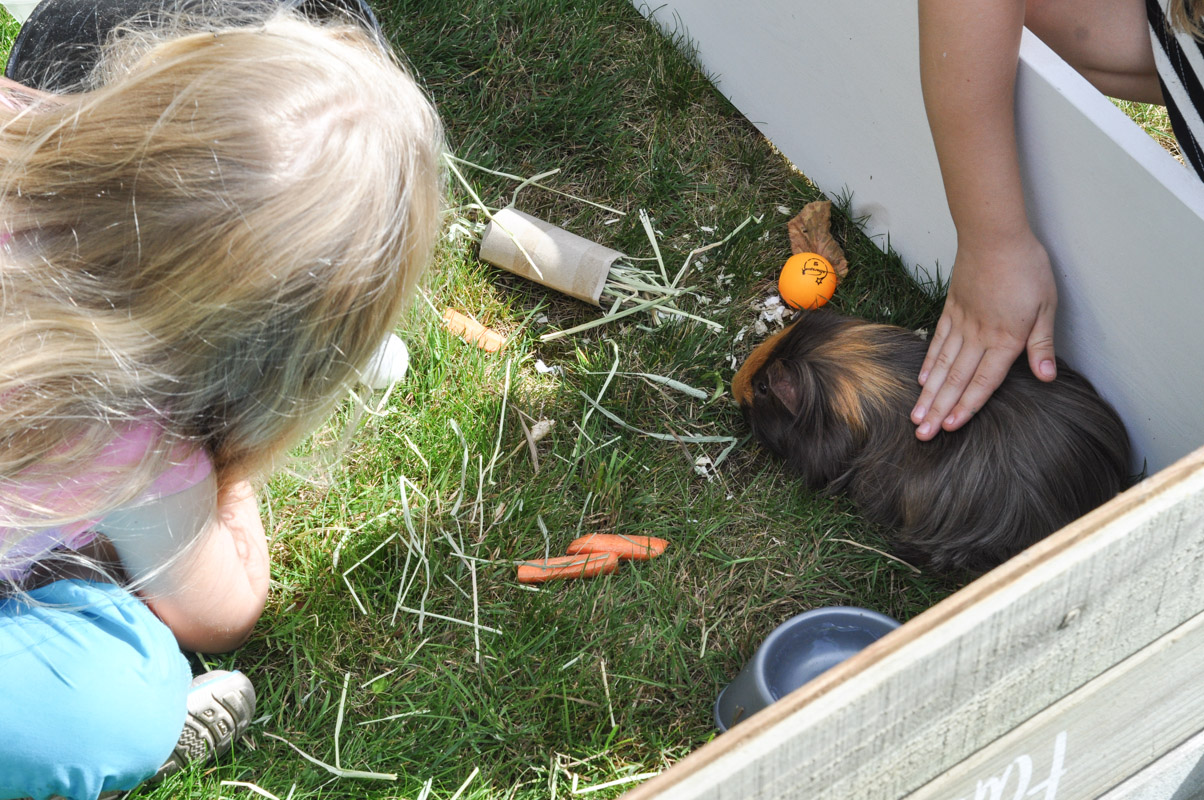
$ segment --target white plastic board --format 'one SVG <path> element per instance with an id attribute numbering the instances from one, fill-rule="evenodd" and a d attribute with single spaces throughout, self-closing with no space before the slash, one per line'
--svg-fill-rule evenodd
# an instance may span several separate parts
<path id="1" fill-rule="evenodd" d="M 1136 464 L 1152 474 L 1204 443 L 1204 234 L 1204 186 L 1043 44 L 1026 31 L 1017 86 L 1018 131 L 1030 219 L 1054 260 L 1060 293 L 1057 352 L 1090 377 L 1125 419 L 1135 444 Z M 919 78 L 916 4 L 865 0 L 759 0 L 753 4 L 705 0 L 668 0 L 655 6 L 636 0 L 636 7 L 665 30 L 688 40 L 718 88 L 803 172 L 831 197 L 850 194 L 853 215 L 867 217 L 867 231 L 884 247 L 890 244 L 919 275 L 948 274 L 957 247 L 923 107 Z"/>

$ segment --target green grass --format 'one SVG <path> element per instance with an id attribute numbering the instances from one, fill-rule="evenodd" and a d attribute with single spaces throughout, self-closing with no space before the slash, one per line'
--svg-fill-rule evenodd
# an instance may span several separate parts
<path id="1" fill-rule="evenodd" d="M 1152 138 L 1165 149 L 1181 161 L 1183 160 L 1165 107 L 1131 101 L 1112 99 L 1112 102 L 1128 116 Z"/>
<path id="2" fill-rule="evenodd" d="M 402 48 L 441 109 L 455 154 L 492 169 L 525 176 L 560 167 L 551 186 L 629 212 L 614 224 L 612 214 L 538 189 L 523 190 L 520 208 L 637 257 L 651 254 L 636 212 L 643 207 L 653 216 L 667 262 L 676 269 L 690 249 L 722 237 L 750 215 L 759 217 L 690 276 L 698 294 L 689 309 L 725 326 L 720 334 L 690 323 L 651 327 L 646 319 L 616 323 L 573 338 L 541 345 L 538 335 L 595 318 L 597 310 L 479 263 L 468 240 L 445 243 L 427 281 L 432 302 L 470 313 L 511 336 L 507 350 L 490 356 L 442 332 L 429 308 L 419 301 L 405 325 L 414 372 L 391 396 L 385 417 L 365 417 L 345 458 L 319 480 L 281 477 L 271 490 L 276 584 L 260 631 L 243 650 L 218 662 L 248 671 L 261 693 L 262 721 L 234 756 L 144 795 L 154 797 L 213 795 L 221 780 L 245 780 L 286 797 L 418 797 L 429 779 L 438 797 L 448 797 L 479 768 L 462 798 L 566 797 L 575 775 L 580 787 L 662 769 L 715 736 L 710 710 L 717 694 L 776 624 L 806 609 L 831 604 L 863 605 L 906 620 L 955 588 L 874 554 L 885 541 L 844 502 L 808 494 L 754 445 L 736 451 L 711 482 L 694 473 L 695 458 L 717 458 L 725 445 L 681 445 L 638 436 L 585 409 L 579 391 L 596 398 L 617 353 L 620 370 L 669 376 L 714 393 L 703 402 L 632 377 L 616 377 L 602 399 L 604 407 L 637 428 L 664 433 L 744 436 L 747 430 L 726 392 L 733 366 L 753 345 L 751 302 L 768 296 L 789 248 L 781 206 L 794 211 L 819 196 L 712 87 L 706 76 L 622 1 L 399 3 L 379 11 L 390 38 Z M 600 530 L 658 535 L 672 541 L 667 555 L 604 579 L 563 583 L 535 592 L 516 585 L 511 560 L 559 553 L 579 533 Z M 932 325 L 940 306 L 841 214 L 834 225 L 855 266 L 834 304 L 846 310 L 912 326 Z M 414 528 L 431 571 L 418 573 L 405 604 L 462 620 L 475 618 L 501 633 L 481 632 L 478 653 L 470 627 L 393 611 L 412 551 L 392 535 L 405 532 L 399 483 L 404 475 L 425 497 L 410 489 Z M 333 778 L 264 734 L 273 733 L 332 764 L 339 697 L 347 673 L 350 680 L 340 740 L 343 767 L 401 774 L 396 784 Z M 515 182 L 468 172 L 477 192 L 492 206 L 506 205 Z M 539 447 L 538 475 L 520 430 L 519 417 L 557 423 Z M 341 574 L 363 560 L 348 577 L 368 613 L 360 612 Z M 491 475 L 480 476 L 496 449 L 501 455 Z M 466 563 L 446 537 L 479 559 Z M 365 725 L 357 723 L 400 714 L 413 716 Z M 561 373 L 537 373 L 537 358 Z M 596 794 L 617 797 L 629 785 Z"/>
<path id="3" fill-rule="evenodd" d="M 905 621 L 957 588 L 955 583 L 914 572 L 873 552 L 886 543 L 846 502 L 805 492 L 770 456 L 749 443 L 732 454 L 711 481 L 694 472 L 695 459 L 719 456 L 725 445 L 678 444 L 637 435 L 586 409 L 581 392 L 597 398 L 617 353 L 619 370 L 666 375 L 712 393 L 703 402 L 637 378 L 616 376 L 600 402 L 636 428 L 661 433 L 744 437 L 746 427 L 726 391 L 734 367 L 755 344 L 753 303 L 771 294 L 789 247 L 785 216 L 820 196 L 717 92 L 676 43 L 660 36 L 623 0 L 398 1 L 377 9 L 390 38 L 403 50 L 441 109 L 455 154 L 492 169 L 526 176 L 560 167 L 551 186 L 628 212 L 615 223 L 609 212 L 535 188 L 524 189 L 519 208 L 636 257 L 651 254 L 636 211 L 652 214 L 666 260 L 675 269 L 691 249 L 726 235 L 750 215 L 758 218 L 692 272 L 689 310 L 722 324 L 723 331 L 633 318 L 546 345 L 538 336 L 598 317 L 595 309 L 479 263 L 468 239 L 444 241 L 426 283 L 433 304 L 470 313 L 511 337 L 507 349 L 491 356 L 445 333 L 424 301 L 416 302 L 402 328 L 412 351 L 412 372 L 375 415 L 347 409 L 305 447 L 295 468 L 272 481 L 265 502 L 275 564 L 269 608 L 251 641 L 236 653 L 204 663 L 248 672 L 259 692 L 259 719 L 232 755 L 135 793 L 138 798 L 253 796 L 222 781 L 247 781 L 282 798 L 417 798 L 430 780 L 435 797 L 448 798 L 479 769 L 460 798 L 567 797 L 574 779 L 585 786 L 664 769 L 715 736 L 710 709 L 717 695 L 776 624 L 809 608 L 837 604 L 868 606 Z M 847 312 L 914 327 L 933 325 L 941 303 L 909 279 L 903 265 L 838 212 L 833 227 L 853 266 L 832 304 Z M 672 541 L 667 554 L 604 579 L 568 582 L 533 591 L 517 586 L 511 561 L 559 553 L 577 534 L 599 530 L 656 535 Z M 345 769 L 399 773 L 396 783 L 335 778 L 271 736 Z M 506 205 L 515 182 L 470 172 L 476 191 L 492 206 Z M 538 472 L 521 432 L 519 419 L 556 421 L 551 434 L 538 445 Z M 405 580 L 405 605 L 496 629 L 478 636 L 462 624 L 393 610 Z M 335 749 L 343 681 L 349 683 Z M 536 371 L 537 359 L 559 369 L 558 375 Z M 593 796 L 617 797 L 629 784 Z M 467 198 L 453 185 L 453 207 Z M 403 481 L 413 533 L 406 527 Z"/>
<path id="4" fill-rule="evenodd" d="M 461 797 L 491 800 L 566 797 L 571 789 L 662 770 L 715 736 L 710 709 L 717 695 L 776 624 L 809 608 L 835 604 L 868 606 L 905 621 L 958 587 L 953 581 L 915 573 L 875 553 L 886 541 L 844 501 L 807 493 L 766 453 L 746 443 L 708 480 L 694 472 L 696 458 L 718 458 L 725 445 L 678 444 L 637 435 L 586 409 L 581 392 L 597 398 L 617 353 L 619 370 L 665 375 L 712 393 L 704 402 L 636 378 L 617 376 L 602 397 L 603 406 L 630 424 L 652 432 L 743 437 L 748 431 L 726 392 L 734 367 L 755 344 L 753 303 L 770 295 L 789 248 L 784 215 L 821 196 L 714 89 L 677 42 L 662 38 L 623 0 L 397 1 L 376 6 L 383 25 L 436 99 L 455 154 L 495 170 L 528 176 L 559 167 L 549 185 L 625 211 L 623 217 L 533 187 L 523 191 L 519 208 L 636 257 L 651 254 L 636 211 L 649 210 L 671 269 L 693 248 L 722 237 L 751 215 L 758 219 L 707 259 L 688 279 L 697 289 L 688 309 L 721 324 L 724 331 L 631 319 L 544 345 L 538 336 L 598 317 L 595 309 L 479 263 L 468 239 L 444 241 L 426 284 L 433 304 L 470 313 L 511 337 L 507 349 L 491 356 L 446 334 L 425 302 L 416 302 L 403 326 L 413 357 L 412 372 L 374 415 L 347 409 L 307 445 L 293 470 L 274 479 L 264 500 L 275 560 L 270 605 L 252 640 L 238 652 L 203 663 L 248 672 L 259 691 L 258 721 L 232 755 L 133 794 L 145 798 L 254 796 L 222 781 L 247 781 L 281 798 L 386 798 L 449 797 L 471 777 Z M 843 311 L 913 327 L 932 326 L 941 305 L 841 212 L 833 225 L 853 267 L 832 304 Z M 597 580 L 567 582 L 532 592 L 515 584 L 512 560 L 559 553 L 577 534 L 599 530 L 656 535 L 672 541 L 665 556 Z M 397 782 L 335 778 L 271 736 L 345 769 L 398 773 Z M 506 205 L 515 182 L 469 171 L 477 193 L 493 206 Z M 551 434 L 538 445 L 538 472 L 521 432 L 520 419 L 556 421 Z M 399 593 L 410 580 L 405 605 L 496 629 L 478 636 L 461 624 L 394 611 Z M 6 50 L 16 25 L 0 25 L 0 47 Z M 556 375 L 536 371 L 537 359 L 560 370 Z M 414 538 L 405 524 L 404 479 Z M 343 681 L 348 685 L 336 750 Z M 468 200 L 454 185 L 452 207 Z M 592 796 L 617 797 L 629 784 Z"/>
<path id="5" fill-rule="evenodd" d="M 0 6 L 0 64 L 6 64 L 9 52 L 12 46 L 14 40 L 20 28 L 19 24 L 3 6 Z"/>

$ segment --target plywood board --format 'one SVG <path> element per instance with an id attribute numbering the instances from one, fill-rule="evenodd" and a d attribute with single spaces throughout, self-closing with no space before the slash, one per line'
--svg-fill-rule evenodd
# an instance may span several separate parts
<path id="1" fill-rule="evenodd" d="M 1204 731 L 1189 739 L 1167 754 L 1149 764 L 1142 770 L 1098 798 L 1098 800 L 1198 800 L 1204 796 Z"/>
<path id="2" fill-rule="evenodd" d="M 665 773 L 628 794 L 628 800 L 656 798 L 726 800 L 859 798 L 898 798 L 915 791 L 1200 613 L 1204 606 L 1204 453 L 1203 449 L 1026 551 L 777 703 L 736 726 Z"/>
<path id="3" fill-rule="evenodd" d="M 1204 615 L 1198 615 L 987 746 L 909 796 L 907 800 L 943 800 L 990 797 L 1007 798 L 1041 794 L 1061 800 L 1093 800 L 1169 752 L 1204 727 L 1204 684 L 1199 679 L 1204 657 Z"/>
<path id="4" fill-rule="evenodd" d="M 1204 389 L 1204 369 L 1197 351 L 1204 338 L 1204 318 L 1196 312 L 1204 300 L 1204 183 L 1175 161 L 1036 38 L 1025 33 L 1017 91 L 1019 136 L 1030 220 L 1047 245 L 1056 268 L 1061 304 L 1056 342 L 1060 353 L 1085 373 L 1118 408 L 1136 443 L 1136 466 L 1153 473 L 1204 443 L 1204 415 L 1197 411 Z M 919 79 L 916 4 L 844 0 L 762 0 L 756 3 L 674 0 L 653 5 L 637 0 L 635 6 L 666 30 L 689 41 L 717 86 L 777 147 L 830 197 L 850 196 L 853 215 L 867 218 L 867 232 L 884 247 L 889 243 L 919 275 L 949 274 L 957 247 L 923 107 Z"/>

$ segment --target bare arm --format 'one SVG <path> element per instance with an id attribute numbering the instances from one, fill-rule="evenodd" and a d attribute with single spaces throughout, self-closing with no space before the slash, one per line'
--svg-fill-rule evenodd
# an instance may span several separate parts
<path id="1" fill-rule="evenodd" d="M 26 107 L 36 100 L 46 99 L 53 96 L 48 93 L 22 85 L 4 76 L 0 76 L 0 104 L 12 110 L 20 110 Z"/>
<path id="2" fill-rule="evenodd" d="M 122 564 L 146 603 L 171 629 L 183 648 L 202 652 L 224 652 L 238 647 L 247 637 L 264 609 L 269 585 L 269 571 L 267 541 L 253 489 L 248 483 L 236 483 L 219 495 L 212 474 L 196 486 L 142 506 L 112 512 L 97 528 L 112 541 Z"/>
<path id="3" fill-rule="evenodd" d="M 1029 227 L 1025 213 L 1014 129 L 1014 87 L 1025 8 L 1024 0 L 919 0 L 921 74 L 925 103 L 951 212 L 958 234 L 958 248 L 946 304 L 918 378 L 924 387 L 912 415 L 920 439 L 930 439 L 940 431 L 958 429 L 978 411 L 1001 382 L 1016 357 L 1027 348 L 1031 371 L 1044 381 L 1055 378 L 1053 328 L 1057 296 L 1048 255 Z"/>

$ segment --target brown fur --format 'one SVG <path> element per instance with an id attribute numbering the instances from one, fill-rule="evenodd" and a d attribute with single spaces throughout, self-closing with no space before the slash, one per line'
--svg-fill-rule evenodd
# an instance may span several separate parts
<path id="1" fill-rule="evenodd" d="M 1059 361 L 1057 381 L 1046 384 L 1034 378 L 1023 360 L 1017 362 L 987 405 L 959 431 L 941 433 L 931 442 L 919 442 L 908 416 L 920 393 L 916 380 L 927 346 L 916 334 L 896 326 L 880 325 L 822 310 L 801 313 L 797 322 L 759 345 L 733 379 L 733 394 L 744 410 L 756 437 L 801 474 L 808 487 L 847 494 L 869 519 L 894 529 L 899 556 L 940 569 L 987 570 L 1114 496 L 1128 483 L 1129 441 L 1122 421 L 1085 378 Z"/>

